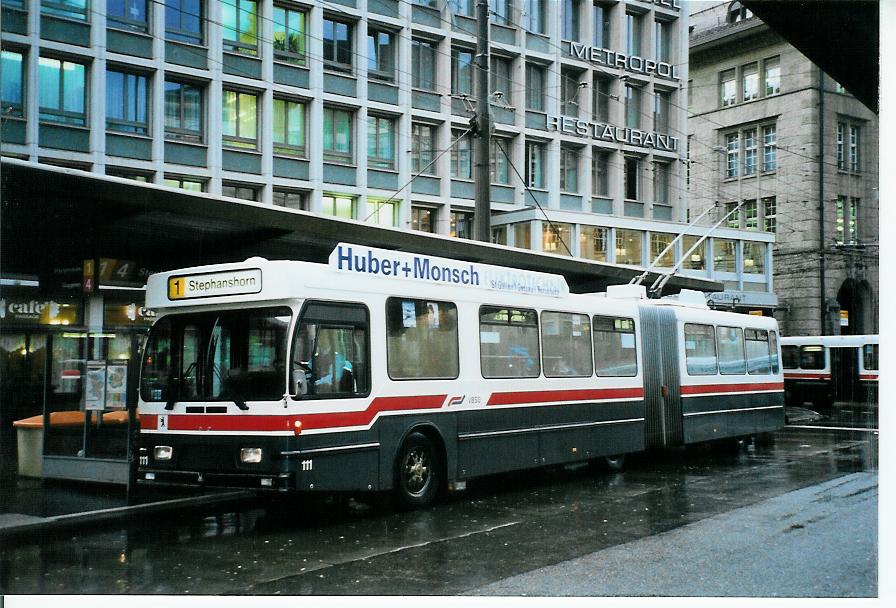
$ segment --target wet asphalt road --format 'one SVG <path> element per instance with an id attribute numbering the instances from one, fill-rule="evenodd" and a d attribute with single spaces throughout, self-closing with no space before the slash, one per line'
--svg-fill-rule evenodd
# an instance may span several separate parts
<path id="1" fill-rule="evenodd" d="M 241 511 L 134 522 L 128 529 L 99 531 L 0 548 L 0 592 L 8 594 L 73 594 L 452 595 L 631 595 L 869 597 L 876 595 L 877 551 L 876 542 L 878 439 L 876 432 L 836 430 L 848 426 L 868 428 L 875 423 L 872 413 L 851 412 L 834 420 L 803 420 L 807 428 L 791 427 L 736 450 L 697 446 L 630 457 L 625 472 L 615 473 L 590 468 L 547 470 L 480 479 L 432 509 L 398 513 L 382 500 L 308 499 L 260 503 Z M 795 578 L 791 573 L 818 567 L 818 551 L 838 555 L 847 541 L 853 544 L 855 571 L 816 576 Z M 797 542 L 792 555 L 762 560 L 762 547 L 785 537 L 752 533 L 752 529 L 773 529 Z M 735 555 L 750 567 L 731 580 L 731 568 L 718 568 L 722 561 Z M 857 504 L 863 508 L 862 519 L 846 526 L 833 523 L 847 521 Z M 796 512 L 799 504 L 817 504 L 818 512 Z M 677 547 L 660 562 L 663 547 Z M 864 531 L 862 545 L 850 528 Z M 687 561 L 705 568 L 687 568 Z"/>

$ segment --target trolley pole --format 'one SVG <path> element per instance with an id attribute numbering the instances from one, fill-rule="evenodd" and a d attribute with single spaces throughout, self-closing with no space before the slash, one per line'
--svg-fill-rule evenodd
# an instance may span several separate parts
<path id="1" fill-rule="evenodd" d="M 477 14 L 478 36 L 477 43 L 475 92 L 476 96 L 476 128 L 474 132 L 475 184 L 475 198 L 473 239 L 480 241 L 489 242 L 491 237 L 490 232 L 490 131 L 489 108 L 489 72 L 490 68 L 488 4 L 488 0 L 477 0 Z"/>

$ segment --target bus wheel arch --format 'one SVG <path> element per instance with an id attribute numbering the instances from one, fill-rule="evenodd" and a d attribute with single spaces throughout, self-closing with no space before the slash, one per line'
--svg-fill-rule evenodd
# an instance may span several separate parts
<path id="1" fill-rule="evenodd" d="M 447 485 L 446 453 L 444 441 L 437 429 L 429 425 L 419 425 L 409 428 L 400 442 L 394 458 L 394 479 L 393 490 L 400 506 L 411 509 L 429 506 L 442 494 Z"/>

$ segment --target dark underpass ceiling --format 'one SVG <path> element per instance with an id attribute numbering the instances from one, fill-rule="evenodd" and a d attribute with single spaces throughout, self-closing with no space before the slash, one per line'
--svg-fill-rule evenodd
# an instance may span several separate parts
<path id="1" fill-rule="evenodd" d="M 879 5 L 878 1 L 858 0 L 742 0 L 742 4 L 750 10 L 875 113 L 879 113 L 880 26 Z"/>

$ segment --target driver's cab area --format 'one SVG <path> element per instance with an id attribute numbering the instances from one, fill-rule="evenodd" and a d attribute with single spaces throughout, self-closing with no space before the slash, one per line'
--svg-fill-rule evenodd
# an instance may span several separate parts
<path id="1" fill-rule="evenodd" d="M 368 396 L 370 389 L 369 311 L 363 304 L 338 302 L 310 301 L 305 303 L 295 327 L 292 345 L 290 383 L 289 392 L 293 399 L 300 400 L 313 399 L 354 398 Z"/>

